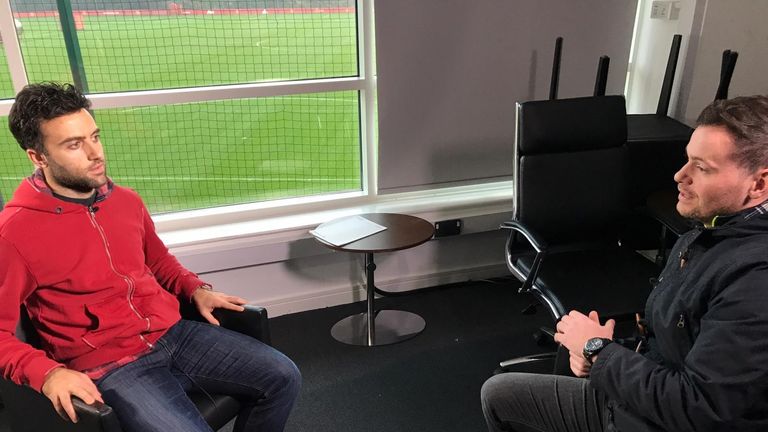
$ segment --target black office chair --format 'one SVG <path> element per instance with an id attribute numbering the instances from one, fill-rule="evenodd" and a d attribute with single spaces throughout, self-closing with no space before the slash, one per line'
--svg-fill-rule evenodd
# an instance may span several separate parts
<path id="1" fill-rule="evenodd" d="M 635 312 L 641 312 L 652 287 L 649 280 L 660 272 L 653 262 L 621 244 L 621 236 L 626 230 L 625 222 L 630 212 L 626 114 L 624 97 L 620 96 L 597 96 L 581 98 L 527 102 L 517 105 L 517 134 L 514 172 L 515 198 L 513 218 L 500 227 L 510 231 L 506 247 L 506 259 L 509 271 L 522 282 L 520 292 L 531 293 L 557 323 L 561 316 L 574 309 L 587 313 L 594 309 L 604 317 L 634 319 Z M 503 367 L 550 357 L 546 355 L 523 358 L 501 363 Z"/>
<path id="2" fill-rule="evenodd" d="M 631 180 L 630 184 L 632 204 L 636 211 L 636 216 L 632 223 L 634 227 L 632 238 L 626 238 L 627 242 L 631 242 L 637 249 L 657 249 L 656 262 L 662 268 L 666 258 L 666 252 L 677 237 L 691 228 L 690 223 L 675 211 L 677 191 L 673 176 L 686 162 L 685 148 L 691 136 L 693 129 L 668 115 L 669 108 L 682 39 L 682 35 L 677 34 L 673 36 L 665 72 L 655 113 L 639 114 L 631 114 L 627 115 L 628 139 Z"/>
<path id="3" fill-rule="evenodd" d="M 12 432 L 36 432 L 45 431 L 68 432 L 122 432 L 116 415 L 110 406 L 100 403 L 88 405 L 74 396 L 73 401 L 79 421 L 74 424 L 59 417 L 48 398 L 28 387 L 19 385 L 4 379 L 0 379 L 0 387 Z M 261 307 L 247 305 L 245 312 L 239 312 L 221 309 L 214 310 L 214 315 L 220 322 L 222 326 L 256 338 L 267 344 L 271 343 L 268 321 L 267 311 Z M 230 396 L 211 394 L 213 401 L 200 392 L 190 392 L 190 397 L 213 430 L 218 430 L 235 418 L 241 407 L 240 401 Z M 38 337 L 23 307 L 16 337 L 38 347 Z M 187 319 L 204 320 L 191 304 L 182 304 L 182 315 Z"/>

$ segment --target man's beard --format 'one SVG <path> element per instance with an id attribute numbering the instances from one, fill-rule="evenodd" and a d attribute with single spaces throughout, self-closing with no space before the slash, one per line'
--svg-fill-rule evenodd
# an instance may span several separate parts
<path id="1" fill-rule="evenodd" d="M 74 175 L 60 165 L 49 159 L 50 174 L 56 182 L 62 187 L 82 193 L 87 193 L 102 186 L 106 181 L 106 165 L 105 168 L 104 180 L 101 181 L 96 179 L 89 178 L 85 176 L 79 177 Z"/>

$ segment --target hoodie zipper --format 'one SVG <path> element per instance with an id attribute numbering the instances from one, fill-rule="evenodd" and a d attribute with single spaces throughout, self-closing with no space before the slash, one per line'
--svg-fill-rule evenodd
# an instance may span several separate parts
<path id="1" fill-rule="evenodd" d="M 134 284 L 131 278 L 117 271 L 116 266 L 115 268 L 109 246 L 103 229 L 96 219 L 95 215 L 96 209 L 89 205 L 87 212 L 92 225 L 99 233 L 111 268 L 113 272 L 124 280 L 128 287 L 126 299 L 131 309 L 137 317 L 146 321 L 147 325 L 147 331 L 149 331 L 150 326 L 150 322 L 149 318 L 142 316 L 133 304 L 132 299 L 135 289 Z M 153 344 L 147 341 L 143 335 L 139 334 L 140 339 L 150 348 L 153 348 Z"/>

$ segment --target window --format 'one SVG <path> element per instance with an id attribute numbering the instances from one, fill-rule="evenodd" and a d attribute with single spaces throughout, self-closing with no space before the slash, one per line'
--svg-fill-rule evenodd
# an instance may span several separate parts
<path id="1" fill-rule="evenodd" d="M 24 70 L 23 82 L 54 81 L 74 82 L 88 93 L 94 103 L 94 115 L 103 132 L 110 175 L 118 183 L 138 190 L 153 213 L 159 213 L 333 193 L 365 190 L 364 120 L 370 101 L 371 76 L 364 73 L 360 8 L 354 0 L 237 0 L 231 1 L 69 0 L 60 10 L 56 0 L 10 0 L 10 13 L 24 28 L 17 42 L 24 65 L 0 65 L 0 98 L 9 98 L 18 90 L 11 79 Z M 4 129 L 0 182 L 0 191 L 7 197 L 32 168 L 8 132 Z"/>

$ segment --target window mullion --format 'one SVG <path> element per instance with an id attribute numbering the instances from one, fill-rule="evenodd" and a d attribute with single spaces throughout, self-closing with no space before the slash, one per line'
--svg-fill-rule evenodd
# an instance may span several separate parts
<path id="1" fill-rule="evenodd" d="M 14 19 L 10 5 L 10 0 L 0 0 L 0 28 L 7 29 L 2 36 L 3 42 L 2 44 L 5 50 L 12 81 L 15 92 L 19 91 L 28 84 L 27 76 L 19 41 L 15 35 L 15 26 Z M 2 107 L 0 107 L 0 115 L 7 115 L 7 111 Z"/>
<path id="2" fill-rule="evenodd" d="M 88 95 L 96 109 L 113 108 L 121 108 L 137 106 L 178 104 L 231 99 L 238 99 L 293 95 L 309 93 L 317 93 L 356 90 L 363 90 L 365 82 L 356 76 L 349 78 L 338 78 L 279 82 L 214 86 L 126 92 L 119 92 Z"/>
<path id="3" fill-rule="evenodd" d="M 375 54 L 373 31 L 374 25 L 373 0 L 357 0 L 358 20 L 358 34 L 363 36 L 358 38 L 358 48 L 360 64 L 360 74 L 364 81 L 364 88 L 361 92 L 361 117 L 360 121 L 362 145 L 361 151 L 363 190 L 369 197 L 375 197 L 378 193 L 377 154 L 377 147 L 375 130 L 376 100 Z"/>

